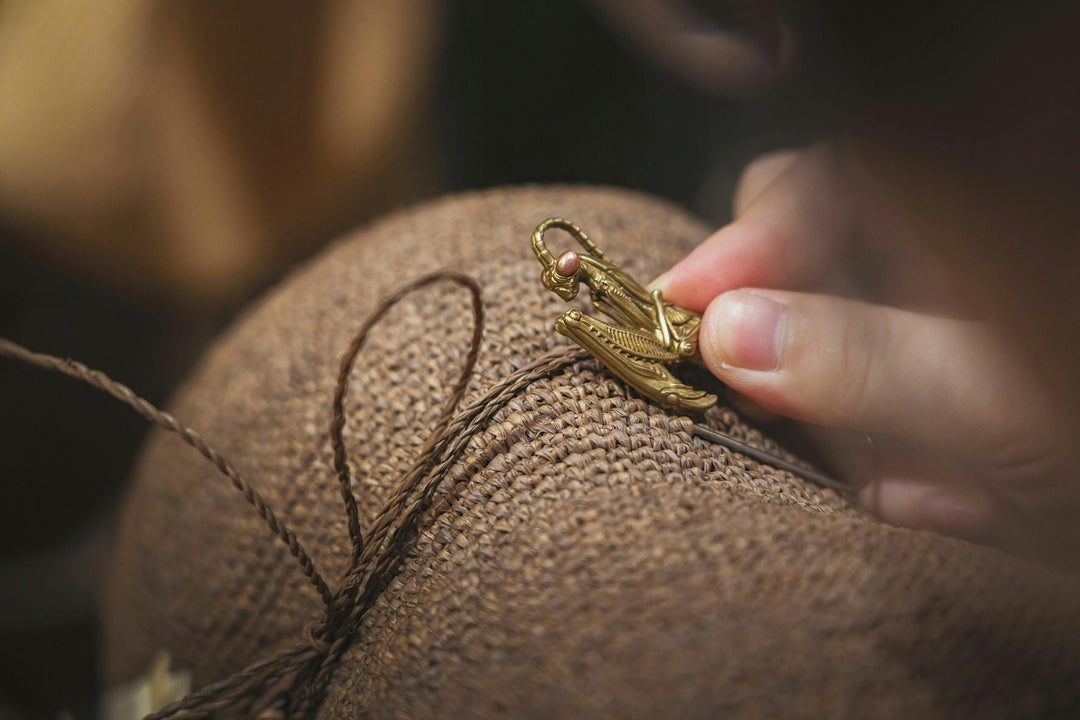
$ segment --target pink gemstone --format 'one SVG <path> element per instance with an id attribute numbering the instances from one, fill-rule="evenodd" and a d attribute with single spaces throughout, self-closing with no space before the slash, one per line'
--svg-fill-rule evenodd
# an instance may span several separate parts
<path id="1" fill-rule="evenodd" d="M 576 273 L 580 266 L 580 257 L 575 251 L 566 251 L 558 257 L 555 268 L 557 274 L 563 277 L 568 277 Z"/>

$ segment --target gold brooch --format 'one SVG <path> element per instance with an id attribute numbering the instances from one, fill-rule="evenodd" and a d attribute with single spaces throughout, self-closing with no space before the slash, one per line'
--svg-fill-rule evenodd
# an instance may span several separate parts
<path id="1" fill-rule="evenodd" d="M 717 403 L 717 396 L 680 382 L 669 369 L 699 356 L 697 341 L 701 318 L 698 314 L 665 301 L 659 290 L 648 291 L 614 263 L 577 225 L 563 218 L 550 218 L 539 224 L 532 235 L 533 250 L 542 267 L 541 283 L 567 302 L 577 296 L 581 282 L 588 286 L 593 306 L 614 322 L 592 317 L 573 307 L 555 321 L 555 329 L 588 351 L 616 375 L 644 396 L 674 410 L 690 412 L 702 412 Z M 544 242 L 544 233 L 552 227 L 564 230 L 577 240 L 586 252 L 565 251 L 555 258 Z"/>
<path id="2" fill-rule="evenodd" d="M 583 281 L 588 286 L 594 307 L 615 322 L 598 319 L 572 307 L 556 320 L 555 328 L 593 355 L 613 373 L 647 398 L 674 410 L 701 413 L 716 404 L 717 396 L 678 381 L 668 368 L 699 358 L 697 341 L 702 316 L 664 300 L 659 290 L 648 291 L 614 263 L 578 226 L 564 218 L 549 218 L 538 225 L 532 236 L 533 251 L 542 266 L 541 283 L 567 302 L 575 298 Z M 849 486 L 825 474 L 695 422 L 692 429 L 695 435 L 825 486 L 850 491 Z M 565 251 L 556 258 L 547 247 L 542 236 L 550 228 L 560 228 L 573 236 L 587 252 Z M 873 450 L 872 439 L 867 435 L 867 441 Z"/>

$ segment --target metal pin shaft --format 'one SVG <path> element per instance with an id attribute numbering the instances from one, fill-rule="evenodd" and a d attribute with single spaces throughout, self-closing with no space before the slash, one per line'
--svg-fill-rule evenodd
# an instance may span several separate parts
<path id="1" fill-rule="evenodd" d="M 847 485 L 816 470 L 793 463 L 765 450 L 758 448 L 719 432 L 698 424 L 693 425 L 694 434 L 704 439 L 718 444 L 745 455 L 783 470 L 788 471 L 823 486 L 843 491 L 852 489 Z"/>

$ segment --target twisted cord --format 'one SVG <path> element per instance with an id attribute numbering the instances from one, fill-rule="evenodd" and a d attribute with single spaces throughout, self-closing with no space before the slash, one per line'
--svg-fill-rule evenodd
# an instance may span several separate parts
<path id="1" fill-rule="evenodd" d="M 453 271 L 438 271 L 407 284 L 382 300 L 361 325 L 341 360 L 332 405 L 330 429 L 334 460 L 354 555 L 337 591 L 332 593 L 296 536 L 233 465 L 196 432 L 134 393 L 131 389 L 78 362 L 34 352 L 0 337 L 0 354 L 79 379 L 127 404 L 145 418 L 180 437 L 214 464 L 235 486 L 298 561 L 304 574 L 318 590 L 325 606 L 323 622 L 308 631 L 307 641 L 192 693 L 146 718 L 204 717 L 227 711 L 233 713 L 250 710 L 273 684 L 292 676 L 285 709 L 268 709 L 276 717 L 309 717 L 317 710 L 342 655 L 350 645 L 364 616 L 402 565 L 402 555 L 423 514 L 432 507 L 437 488 L 471 442 L 507 402 L 534 381 L 551 376 L 589 356 L 582 350 L 565 346 L 556 348 L 497 382 L 483 396 L 454 417 L 472 377 L 480 351 L 485 311 L 480 288 L 473 278 Z M 457 380 L 421 452 L 378 513 L 365 537 L 360 523 L 344 436 L 346 417 L 344 405 L 349 376 L 370 333 L 392 307 L 412 292 L 441 281 L 456 283 L 470 291 L 473 326 L 469 349 Z"/>
<path id="2" fill-rule="evenodd" d="M 267 659 L 254 663 L 243 670 L 194 692 L 156 712 L 146 716 L 143 720 L 162 720 L 183 714 L 187 717 L 203 717 L 219 709 L 210 707 L 225 701 L 234 701 L 238 699 L 237 691 L 243 691 L 246 686 L 264 687 L 271 682 L 292 673 L 297 666 L 303 665 L 318 654 L 317 650 L 305 643 L 293 647 Z"/>
<path id="3" fill-rule="evenodd" d="M 341 656 L 351 643 L 352 635 L 382 590 L 388 585 L 400 563 L 406 543 L 412 537 L 421 516 L 432 506 L 435 492 L 448 472 L 473 439 L 486 428 L 490 419 L 512 398 L 533 382 L 552 375 L 589 356 L 580 348 L 558 347 L 503 378 L 443 429 L 442 434 L 430 437 L 425 449 L 379 512 L 366 539 L 364 554 L 343 582 L 334 604 L 335 609 L 347 609 L 347 614 L 328 618 L 326 632 L 338 638 L 330 646 L 312 685 L 311 697 L 319 698 L 328 684 Z"/>
<path id="4" fill-rule="evenodd" d="M 469 352 L 458 379 L 430 437 L 437 438 L 443 433 L 455 407 L 460 403 L 478 358 L 484 323 L 484 313 L 481 289 L 473 278 L 458 272 L 443 270 L 426 275 L 401 287 L 390 295 L 385 297 L 368 316 L 354 336 L 341 361 L 333 398 L 330 431 L 333 453 L 333 464 L 338 476 L 353 552 L 351 565 L 355 566 L 363 552 L 365 542 L 359 518 L 358 506 L 351 485 L 351 471 L 344 440 L 346 417 L 344 402 L 350 376 L 358 355 L 365 345 L 371 331 L 396 304 L 413 292 L 441 281 L 449 281 L 470 290 L 473 328 Z"/>
<path id="5" fill-rule="evenodd" d="M 249 482 L 226 457 L 209 444 L 197 431 L 181 423 L 169 413 L 161 410 L 125 385 L 110 378 L 102 372 L 88 367 L 77 361 L 34 352 L 5 338 L 0 338 L 0 354 L 20 360 L 37 367 L 66 375 L 82 381 L 108 394 L 129 406 L 145 419 L 176 435 L 206 458 L 227 478 L 286 547 L 299 564 L 304 575 L 315 588 L 326 605 L 331 602 L 332 596 L 328 586 L 309 555 L 292 530 L 282 521 Z"/>
<path id="6" fill-rule="evenodd" d="M 392 547 L 400 545 L 411 529 L 419 515 L 430 507 L 431 497 L 448 470 L 456 463 L 461 454 L 476 435 L 485 429 L 489 420 L 507 401 L 533 382 L 551 375 L 589 356 L 579 348 L 558 347 L 504 378 L 458 416 L 435 441 L 429 454 L 432 458 L 442 456 L 437 465 L 416 463 L 385 503 L 374 521 L 367 543 L 381 549 L 392 527 L 397 527 L 388 543 Z M 419 497 L 411 504 L 407 503 L 423 478 L 427 479 Z M 364 557 L 361 566 L 375 559 L 376 554 L 373 550 Z"/>

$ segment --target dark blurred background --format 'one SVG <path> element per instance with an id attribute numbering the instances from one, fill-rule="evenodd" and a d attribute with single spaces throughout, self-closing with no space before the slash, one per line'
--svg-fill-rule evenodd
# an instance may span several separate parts
<path id="1" fill-rule="evenodd" d="M 813 122 L 793 122 L 776 103 L 741 103 L 709 93 L 664 66 L 598 7 L 578 0 L 549 0 L 543 3 L 406 2 L 365 9 L 332 2 L 259 7 L 234 2 L 174 4 L 115 2 L 76 12 L 51 3 L 0 2 L 0 159 L 0 334 L 38 350 L 76 358 L 111 374 L 154 402 L 162 404 L 211 340 L 247 302 L 334 237 L 386 211 L 443 193 L 515 183 L 582 182 L 634 187 L 671 199 L 718 223 L 729 213 L 729 196 L 741 164 L 761 150 L 813 137 Z M 146 427 L 128 408 L 67 379 L 4 361 L 0 363 L 0 483 L 0 716 L 53 717 L 64 708 L 89 717 L 98 688 L 94 590 L 111 520 Z"/>

